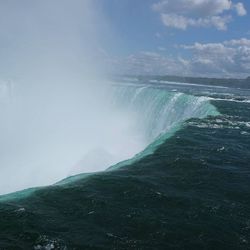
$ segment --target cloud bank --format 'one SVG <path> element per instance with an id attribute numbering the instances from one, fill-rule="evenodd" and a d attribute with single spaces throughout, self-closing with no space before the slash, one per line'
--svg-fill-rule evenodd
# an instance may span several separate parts
<path id="1" fill-rule="evenodd" d="M 176 46 L 180 55 L 176 57 L 172 57 L 154 52 L 142 52 L 130 55 L 126 58 L 114 61 L 114 65 L 122 71 L 131 74 L 148 74 L 163 75 L 165 74 L 206 76 L 245 77 L 249 75 L 250 69 L 250 40 L 242 37 L 241 39 L 229 40 L 219 43 L 196 43 L 189 45 L 184 45 Z M 182 56 L 187 50 L 191 54 L 188 56 Z"/>
<path id="2" fill-rule="evenodd" d="M 247 12 L 242 2 L 233 3 L 231 0 L 177 0 L 173 1 L 167 0 L 163 0 L 159 2 L 152 5 L 152 9 L 160 14 L 161 20 L 163 24 L 167 27 L 178 29 L 185 30 L 190 27 L 213 27 L 219 30 L 227 30 L 227 25 L 232 19 L 232 13 L 235 13 L 239 16 L 243 16 L 247 14 Z"/>

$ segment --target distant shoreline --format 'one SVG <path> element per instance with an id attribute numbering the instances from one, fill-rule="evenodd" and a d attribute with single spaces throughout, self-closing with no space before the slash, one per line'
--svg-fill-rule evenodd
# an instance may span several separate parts
<path id="1" fill-rule="evenodd" d="M 181 76 L 161 75 L 151 75 L 153 76 L 147 75 L 126 75 L 120 76 L 122 75 L 114 77 L 117 78 L 125 78 L 130 79 L 128 78 L 135 79 L 145 81 L 154 81 L 152 80 L 159 81 L 166 81 L 173 82 L 188 83 L 193 84 L 210 85 L 228 87 L 241 88 L 250 89 L 250 76 L 244 79 L 224 78 L 218 78 L 198 77 Z"/>

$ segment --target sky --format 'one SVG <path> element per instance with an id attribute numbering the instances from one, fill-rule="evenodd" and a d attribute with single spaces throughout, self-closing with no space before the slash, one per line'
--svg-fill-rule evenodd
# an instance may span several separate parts
<path id="1" fill-rule="evenodd" d="M 31 71 L 35 75 L 43 70 L 42 76 L 51 75 L 51 69 L 57 69 L 60 75 L 62 68 L 71 69 L 73 74 L 80 72 L 87 74 L 111 73 L 116 74 L 176 75 L 244 78 L 250 75 L 250 0 L 244 0 L 61 0 L 45 1 L 19 0 L 6 1 L 0 0 L 0 59 L 0 77 L 13 79 L 14 76 L 30 75 Z"/>
<path id="2" fill-rule="evenodd" d="M 220 77 L 234 77 L 243 78 L 250 75 L 250 0 L 244 0 L 239 1 L 235 0 L 108 0 L 98 2 L 98 8 L 101 8 L 111 31 L 115 38 L 106 48 L 98 48 L 106 58 L 108 67 L 112 70 L 119 73 L 132 74 L 140 74 L 161 75 L 165 74 L 178 75 L 184 75 Z"/>

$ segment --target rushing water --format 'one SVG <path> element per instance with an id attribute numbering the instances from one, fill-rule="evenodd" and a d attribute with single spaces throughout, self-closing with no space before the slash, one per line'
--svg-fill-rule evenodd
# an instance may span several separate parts
<path id="1" fill-rule="evenodd" d="M 162 84 L 148 84 L 138 83 L 114 85 L 112 103 L 135 121 L 130 130 L 138 136 L 133 139 L 143 141 L 145 150 L 131 159 L 102 172 L 91 174 L 84 174 L 69 178 L 55 185 L 42 188 L 36 188 L 0 197 L 0 249 L 250 249 L 250 119 L 250 94 L 249 90 L 213 88 L 209 86 L 197 86 Z"/>
<path id="2" fill-rule="evenodd" d="M 1 83 L 0 128 L 1 140 L 0 144 L 1 152 L 0 162 L 1 166 L 0 187 L 0 194 L 11 192 L 31 187 L 52 184 L 70 175 L 103 170 L 121 161 L 131 158 L 159 138 L 158 137 L 169 135 L 179 128 L 182 122 L 192 117 L 202 118 L 208 115 L 217 114 L 215 107 L 210 104 L 208 98 L 194 96 L 181 93 L 176 93 L 147 86 L 119 85 L 113 85 L 105 96 L 108 101 L 100 101 L 96 95 L 91 99 L 87 98 L 85 88 L 77 88 L 77 83 L 72 87 L 65 84 L 61 85 L 66 90 L 61 90 L 55 87 L 45 88 L 33 87 L 32 91 L 25 86 L 17 88 L 17 84 L 7 83 Z M 71 93 L 74 87 L 77 93 Z M 81 97 L 80 91 L 85 91 Z M 88 92 L 89 96 L 94 92 Z"/>

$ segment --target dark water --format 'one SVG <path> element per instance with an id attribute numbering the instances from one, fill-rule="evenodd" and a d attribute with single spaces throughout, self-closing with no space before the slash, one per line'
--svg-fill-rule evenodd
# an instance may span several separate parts
<path id="1" fill-rule="evenodd" d="M 168 85 L 164 84 L 157 87 L 191 94 L 213 97 L 210 101 L 220 112 L 220 116 L 209 116 L 202 119 L 192 118 L 185 122 L 180 130 L 158 147 L 154 153 L 146 156 L 135 162 L 115 170 L 86 176 L 82 175 L 67 183 L 33 190 L 0 198 L 0 249 L 133 249 L 250 249 L 250 94 L 248 90 L 217 88 L 196 86 Z"/>

